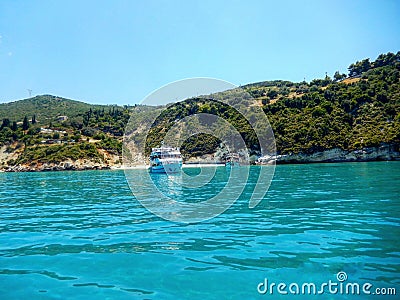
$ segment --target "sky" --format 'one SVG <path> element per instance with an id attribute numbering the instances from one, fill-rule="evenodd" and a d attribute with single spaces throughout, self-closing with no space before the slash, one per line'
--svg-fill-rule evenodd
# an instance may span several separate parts
<path id="1" fill-rule="evenodd" d="M 149 94 L 168 83 L 187 78 L 199 77 L 216 78 L 237 85 L 276 79 L 299 81 L 325 77 L 325 72 L 332 77 L 336 70 L 345 73 L 351 63 L 366 58 L 373 60 L 381 53 L 400 51 L 400 1 L 394 0 L 276 1 L 182 1 L 167 0 L 133 1 L 97 1 L 0 0 L 0 102 L 8 102 L 37 95 L 48 94 L 98 104 L 130 104 L 139 103 Z"/>

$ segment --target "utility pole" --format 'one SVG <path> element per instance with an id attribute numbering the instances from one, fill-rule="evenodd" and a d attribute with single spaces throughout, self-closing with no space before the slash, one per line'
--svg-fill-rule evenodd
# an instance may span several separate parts
<path id="1" fill-rule="evenodd" d="M 32 89 L 27 89 L 28 93 L 29 93 L 29 97 L 31 97 L 32 93 Z"/>

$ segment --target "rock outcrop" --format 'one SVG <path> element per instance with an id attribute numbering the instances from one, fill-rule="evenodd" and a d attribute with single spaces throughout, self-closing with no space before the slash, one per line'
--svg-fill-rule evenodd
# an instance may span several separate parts
<path id="1" fill-rule="evenodd" d="M 359 149 L 361 150 L 348 151 L 337 148 L 327 150 L 311 154 L 297 153 L 299 154 L 278 155 L 276 158 L 276 162 L 281 164 L 288 163 L 307 163 L 330 162 L 352 162 L 375 161 L 381 161 L 400 160 L 400 154 L 398 145 L 389 145 L 385 144 L 378 147 L 374 147 Z"/>
<path id="2" fill-rule="evenodd" d="M 88 160 L 80 160 L 76 161 L 68 161 L 57 163 L 48 163 L 40 164 L 40 163 L 28 165 L 26 164 L 21 165 L 9 166 L 3 169 L 4 172 L 31 172 L 52 171 L 65 171 L 72 170 L 70 171 L 89 170 L 97 170 L 110 169 L 111 167 L 110 165 L 106 165 L 101 163 L 95 162 Z"/>

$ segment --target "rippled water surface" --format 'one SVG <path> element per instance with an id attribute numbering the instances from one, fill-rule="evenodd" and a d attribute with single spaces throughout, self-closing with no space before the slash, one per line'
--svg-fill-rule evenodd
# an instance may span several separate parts
<path id="1" fill-rule="evenodd" d="M 300 295 L 259 294 L 256 287 L 262 281 L 292 283 L 337 281 L 336 274 L 341 271 L 347 274 L 347 282 L 370 282 L 375 287 L 394 287 L 400 295 L 400 161 L 364 163 L 293 165 L 277 166 L 274 179 L 267 195 L 260 205 L 253 209 L 248 208 L 250 188 L 246 189 L 238 201 L 223 214 L 214 219 L 196 224 L 182 224 L 165 221 L 149 213 L 132 195 L 122 171 L 51 172 L 47 173 L 0 173 L 0 299 L 7 299 L 157 299 L 199 299 L 310 298 Z M 214 191 L 218 192 L 223 186 L 225 168 L 219 168 L 211 185 L 199 190 L 198 196 Z M 364 299 L 365 296 L 325 295 L 317 299 Z M 197 193 L 181 190 L 173 196 L 182 202 Z M 135 170 L 139 179 L 145 170 Z M 396 299 L 396 296 L 381 296 L 385 299 Z M 257 167 L 252 167 L 251 172 L 257 172 Z M 196 169 L 186 171 L 197 174 Z"/>

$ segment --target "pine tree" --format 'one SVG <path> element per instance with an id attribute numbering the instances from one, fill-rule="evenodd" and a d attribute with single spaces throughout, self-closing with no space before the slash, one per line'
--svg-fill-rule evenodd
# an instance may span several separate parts
<path id="1" fill-rule="evenodd" d="M 27 117 L 28 116 L 25 116 L 23 122 L 22 129 L 24 130 L 28 130 L 29 128 L 29 123 Z"/>
<path id="2" fill-rule="evenodd" d="M 3 119 L 2 126 L 1 124 L 0 130 L 6 127 L 10 127 L 10 120 L 8 118 L 4 118 L 6 119 Z"/>

